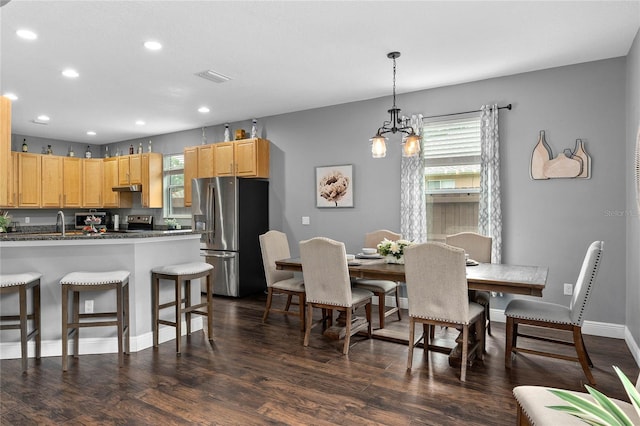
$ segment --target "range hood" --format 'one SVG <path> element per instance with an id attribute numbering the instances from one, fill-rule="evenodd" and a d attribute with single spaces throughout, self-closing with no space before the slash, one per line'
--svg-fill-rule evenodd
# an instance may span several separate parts
<path id="1" fill-rule="evenodd" d="M 125 185 L 121 186 L 114 186 L 111 191 L 118 192 L 139 192 L 143 191 L 141 185 Z"/>

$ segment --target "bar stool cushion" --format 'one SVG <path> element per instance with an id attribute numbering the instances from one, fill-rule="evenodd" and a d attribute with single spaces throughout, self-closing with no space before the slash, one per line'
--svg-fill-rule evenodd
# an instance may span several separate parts
<path id="1" fill-rule="evenodd" d="M 173 265 L 169 265 L 157 267 L 152 269 L 152 273 L 167 275 L 189 275 L 203 273 L 207 272 L 213 269 L 213 265 L 207 263 L 201 262 L 193 262 L 191 263 L 177 264 Z"/>
<path id="2" fill-rule="evenodd" d="M 26 273 L 12 274 L 4 274 L 0 275 L 0 287 L 6 287 L 22 285 L 27 284 L 33 281 L 40 279 L 43 275 L 41 273 L 33 272 L 24 272 Z"/>
<path id="3" fill-rule="evenodd" d="M 64 285 L 94 285 L 113 284 L 123 282 L 129 278 L 131 272 L 122 270 L 116 270 L 118 271 L 96 272 L 70 272 L 61 279 L 60 283 Z"/>

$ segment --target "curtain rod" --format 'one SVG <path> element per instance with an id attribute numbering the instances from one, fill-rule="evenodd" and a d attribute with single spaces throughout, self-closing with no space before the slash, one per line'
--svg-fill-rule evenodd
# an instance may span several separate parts
<path id="1" fill-rule="evenodd" d="M 436 115 L 432 116 L 428 116 L 422 117 L 426 119 L 432 118 L 436 118 L 449 116 L 467 114 L 477 112 L 481 112 L 481 110 L 476 110 L 472 111 L 460 112 L 455 113 Z M 511 110 L 512 108 L 512 104 L 509 104 L 505 106 L 500 106 L 499 105 L 498 110 L 502 109 L 506 109 Z"/>

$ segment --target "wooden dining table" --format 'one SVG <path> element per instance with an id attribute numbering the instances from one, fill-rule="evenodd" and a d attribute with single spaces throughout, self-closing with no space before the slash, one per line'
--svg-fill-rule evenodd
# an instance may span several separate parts
<path id="1" fill-rule="evenodd" d="M 543 266 L 531 266 L 477 263 L 466 267 L 467 280 L 469 290 L 488 291 L 502 293 L 507 293 L 541 297 L 546 284 L 548 273 L 548 268 Z M 348 262 L 349 274 L 352 278 L 365 279 L 375 279 L 406 282 L 404 264 L 391 264 L 385 263 L 384 259 L 357 259 Z M 409 345 L 408 329 L 401 331 L 385 329 L 378 329 L 373 331 L 373 338 Z M 276 269 L 302 272 L 302 263 L 300 258 L 291 258 L 276 261 Z M 454 366 L 459 366 L 460 348 L 454 348 L 435 345 L 430 345 L 430 349 L 445 353 L 450 353 L 449 363 Z"/>
<path id="2" fill-rule="evenodd" d="M 541 297 L 546 284 L 548 268 L 540 266 L 527 266 L 479 263 L 473 266 L 466 266 L 468 286 L 470 290 L 491 291 L 496 292 L 517 294 Z M 406 282 L 404 264 L 386 264 L 383 259 L 358 259 L 348 262 L 350 277 L 361 279 L 375 279 Z M 300 257 L 276 261 L 276 267 L 281 270 L 302 271 L 302 263 Z"/>

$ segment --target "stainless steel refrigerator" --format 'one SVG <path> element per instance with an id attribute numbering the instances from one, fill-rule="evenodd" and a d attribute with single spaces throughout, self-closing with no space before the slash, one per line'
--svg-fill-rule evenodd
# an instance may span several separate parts
<path id="1" fill-rule="evenodd" d="M 240 297 L 266 290 L 266 284 L 259 243 L 259 235 L 268 231 L 269 224 L 268 213 L 268 181 L 264 180 L 229 177 L 192 179 L 192 229 L 202 232 L 201 241 L 201 255 L 205 257 L 207 262 L 214 265 L 214 294 L 226 296 Z"/>

